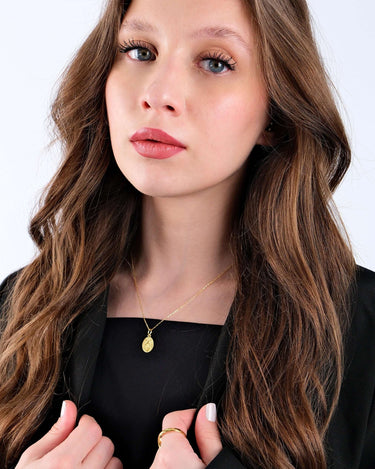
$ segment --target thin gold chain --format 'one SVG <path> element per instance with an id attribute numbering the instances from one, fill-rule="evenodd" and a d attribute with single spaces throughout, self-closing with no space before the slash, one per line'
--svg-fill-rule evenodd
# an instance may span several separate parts
<path id="1" fill-rule="evenodd" d="M 133 281 L 141 313 L 149 334 L 157 327 L 170 317 L 175 314 L 183 308 L 191 303 L 196 297 L 202 293 L 211 285 L 215 282 L 233 267 L 231 265 L 213 279 L 206 284 L 200 289 L 184 303 L 180 306 L 167 315 L 164 319 L 160 320 L 154 327 L 150 328 L 145 317 L 143 306 L 136 279 L 133 262 L 131 268 L 131 274 Z"/>

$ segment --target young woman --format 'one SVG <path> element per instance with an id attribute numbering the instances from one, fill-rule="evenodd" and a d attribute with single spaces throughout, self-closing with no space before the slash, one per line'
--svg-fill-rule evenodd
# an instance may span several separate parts
<path id="1" fill-rule="evenodd" d="M 29 230 L 40 252 L 32 263 L 5 280 L 1 287 L 0 412 L 1 465 L 6 468 L 166 468 L 369 469 L 375 467 L 375 418 L 373 404 L 375 384 L 375 274 L 357 266 L 335 219 L 332 194 L 349 166 L 350 149 L 313 40 L 307 4 L 302 0 L 110 0 L 100 21 L 68 68 L 52 110 L 65 155 L 62 164 L 46 192 L 42 205 Z"/>

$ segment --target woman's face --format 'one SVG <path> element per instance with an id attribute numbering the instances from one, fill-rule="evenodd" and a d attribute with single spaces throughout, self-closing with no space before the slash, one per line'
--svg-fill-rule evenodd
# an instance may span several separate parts
<path id="1" fill-rule="evenodd" d="M 264 143 L 264 130 L 267 125 L 267 95 L 256 57 L 254 34 L 245 9 L 241 0 L 133 0 L 126 14 L 119 33 L 119 51 L 106 83 L 106 101 L 113 152 L 119 168 L 130 182 L 142 193 L 153 196 L 172 196 L 185 195 L 237 184 L 245 161 L 256 143 Z M 179 145 L 173 145 L 156 131 L 147 129 L 161 130 L 178 141 Z"/>

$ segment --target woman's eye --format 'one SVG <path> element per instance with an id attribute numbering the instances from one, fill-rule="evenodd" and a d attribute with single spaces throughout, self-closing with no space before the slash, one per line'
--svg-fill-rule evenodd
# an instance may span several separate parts
<path id="1" fill-rule="evenodd" d="M 128 53 L 129 57 L 135 60 L 144 61 L 150 61 L 155 60 L 155 55 L 149 50 L 145 48 L 136 48 L 128 51 Z"/>
<path id="2" fill-rule="evenodd" d="M 215 74 L 221 74 L 229 70 L 235 70 L 236 63 L 231 57 L 227 57 L 220 53 L 208 53 L 203 56 L 200 56 L 200 66 L 206 71 Z M 132 40 L 122 42 L 119 47 L 119 52 L 126 54 L 133 60 L 141 62 L 150 62 L 156 60 L 156 54 L 150 50 L 150 45 L 141 41 Z"/>
<path id="3" fill-rule="evenodd" d="M 212 57 L 201 57 L 202 68 L 207 71 L 216 74 L 220 74 L 229 70 L 235 70 L 235 63 L 231 57 L 229 60 L 219 57 L 214 56 Z"/>
<path id="4" fill-rule="evenodd" d="M 228 66 L 222 61 L 215 59 L 206 59 L 202 61 L 204 64 L 203 68 L 207 71 L 209 71 L 217 74 L 227 70 Z"/>
<path id="5" fill-rule="evenodd" d="M 129 41 L 124 41 L 119 47 L 119 52 L 128 54 L 131 59 L 139 61 L 144 61 L 146 62 L 155 60 L 156 58 L 155 54 L 147 47 L 143 44 L 136 41 L 131 40 Z"/>

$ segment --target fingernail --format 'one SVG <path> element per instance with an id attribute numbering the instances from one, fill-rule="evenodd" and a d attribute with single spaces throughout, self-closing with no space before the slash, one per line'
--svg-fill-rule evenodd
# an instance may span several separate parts
<path id="1" fill-rule="evenodd" d="M 61 408 L 60 418 L 61 417 L 63 417 L 65 412 L 66 406 L 66 401 L 63 401 Z"/>
<path id="2" fill-rule="evenodd" d="M 216 407 L 215 403 L 210 403 L 206 405 L 206 417 L 208 421 L 212 422 L 216 422 L 216 416 L 217 412 L 216 411 Z"/>

